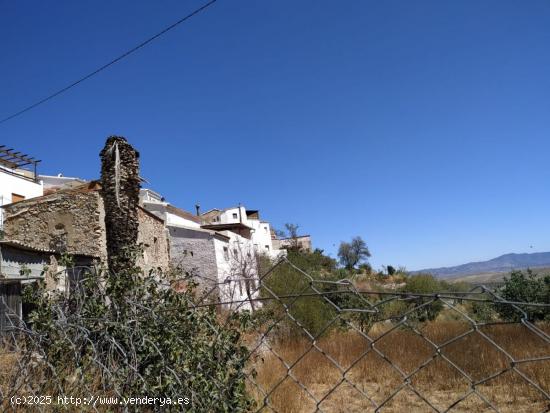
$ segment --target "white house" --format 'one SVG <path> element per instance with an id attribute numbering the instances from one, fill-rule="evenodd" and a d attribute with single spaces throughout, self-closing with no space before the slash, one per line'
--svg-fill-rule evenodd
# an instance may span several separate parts
<path id="1" fill-rule="evenodd" d="M 44 191 L 61 189 L 63 188 L 76 187 L 81 185 L 87 182 L 86 180 L 80 178 L 74 177 L 67 177 L 60 173 L 57 175 L 52 176 L 48 175 L 39 175 L 38 178 L 43 184 Z"/>
<path id="2" fill-rule="evenodd" d="M 177 208 L 165 201 L 164 197 L 157 193 L 149 189 L 140 189 L 140 204 L 147 210 L 158 216 L 164 220 L 167 226 L 180 226 L 194 228 L 201 228 L 201 221 L 200 217 L 181 209 Z"/>
<path id="3" fill-rule="evenodd" d="M 277 257 L 281 252 L 273 245 L 271 233 L 271 227 L 269 222 L 260 220 L 259 211 L 255 210 L 247 210 L 247 217 L 249 225 L 253 228 L 252 239 L 256 251 L 265 253 L 271 257 Z"/>
<path id="4" fill-rule="evenodd" d="M 43 186 L 37 175 L 36 166 L 40 161 L 28 156 L 15 151 L 0 144 L 0 206 L 43 195 Z M 0 229 L 3 225 L 3 212 L 0 207 Z"/>
<path id="5" fill-rule="evenodd" d="M 172 266 L 196 281 L 199 285 L 199 292 L 208 294 L 208 300 L 215 299 L 227 308 L 252 309 L 257 307 L 251 299 L 256 298 L 258 294 L 257 281 L 258 275 L 254 244 L 250 237 L 254 229 L 240 222 L 239 213 L 246 219 L 246 209 L 238 208 L 227 214 L 228 219 L 220 222 L 212 230 L 202 217 L 171 205 L 158 193 L 149 189 L 141 189 L 140 194 L 140 204 L 147 210 L 163 219 L 168 230 L 170 242 L 170 258 Z"/>
<path id="6" fill-rule="evenodd" d="M 172 264 L 182 275 L 186 275 L 199 284 L 199 296 L 204 296 L 205 303 L 215 301 L 222 303 L 223 307 L 230 309 L 243 309 L 253 310 L 260 306 L 253 301 L 259 294 L 257 262 L 251 241 L 230 231 L 224 231 L 218 232 L 206 229 L 170 225 L 168 227 L 170 238 L 170 251 Z"/>
<path id="7" fill-rule="evenodd" d="M 300 249 L 304 251 L 313 252 L 311 237 L 310 235 L 300 235 L 293 238 L 276 238 L 272 240 L 273 244 L 275 248 L 284 249 L 295 247 Z"/>
<path id="8" fill-rule="evenodd" d="M 238 206 L 221 210 L 219 209 L 212 209 L 200 215 L 203 220 L 203 228 L 215 230 L 229 230 L 251 240 L 254 250 L 258 253 L 262 253 L 267 255 L 271 258 L 275 258 L 284 252 L 274 247 L 272 242 L 271 229 L 270 224 L 266 221 L 260 220 L 259 210 L 248 210 L 243 206 Z"/>

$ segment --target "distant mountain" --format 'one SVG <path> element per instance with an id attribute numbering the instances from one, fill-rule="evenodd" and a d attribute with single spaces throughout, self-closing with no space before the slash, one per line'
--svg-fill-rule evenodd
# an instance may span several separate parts
<path id="1" fill-rule="evenodd" d="M 410 273 L 429 273 L 435 276 L 445 278 L 449 278 L 486 273 L 500 273 L 509 272 L 515 269 L 537 268 L 544 267 L 550 267 L 550 252 L 541 252 L 539 253 L 512 253 L 503 255 L 487 261 L 473 262 L 456 266 L 450 267 L 430 268 L 417 271 L 413 271 Z"/>

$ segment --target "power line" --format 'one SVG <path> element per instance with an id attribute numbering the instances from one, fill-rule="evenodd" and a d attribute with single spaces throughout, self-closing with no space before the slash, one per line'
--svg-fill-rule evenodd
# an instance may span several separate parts
<path id="1" fill-rule="evenodd" d="M 211 0 L 203 5 L 151 37 L 139 44 L 102 66 L 54 93 L 17 112 L 7 117 L 0 120 L 0 124 L 8 121 L 52 99 L 74 87 L 99 73 L 137 51 L 184 22 L 207 8 L 216 2 L 218 0 Z"/>

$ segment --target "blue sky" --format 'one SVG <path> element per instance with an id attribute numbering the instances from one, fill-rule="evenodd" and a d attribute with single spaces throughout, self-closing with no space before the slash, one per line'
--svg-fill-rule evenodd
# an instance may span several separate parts
<path id="1" fill-rule="evenodd" d="M 509 1 L 293 1 L 219 0 L 215 5 L 141 51 L 54 100 L 0 126 L 0 142 L 43 159 L 41 173 L 96 178 L 100 172 L 98 154 L 108 134 L 124 135 L 141 153 L 142 175 L 173 204 L 189 210 L 199 201 L 203 209 L 232 206 L 240 202 L 252 209 L 258 208 L 276 228 L 293 221 L 313 237 L 314 245 L 334 255 L 339 242 L 360 234 L 371 248 L 373 265 L 403 265 L 410 269 L 458 264 L 511 252 L 550 251 L 550 114 L 550 3 L 545 0 L 525 2 Z M 100 66 L 200 5 L 199 1 L 0 1 L 0 117 L 5 117 Z"/>

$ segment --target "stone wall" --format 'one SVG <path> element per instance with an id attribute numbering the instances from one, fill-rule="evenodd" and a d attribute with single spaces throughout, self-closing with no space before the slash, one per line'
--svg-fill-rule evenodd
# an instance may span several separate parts
<path id="1" fill-rule="evenodd" d="M 144 248 L 143 255 L 137 262 L 137 265 L 146 270 L 160 267 L 164 271 L 168 270 L 170 264 L 169 245 L 167 231 L 164 226 L 164 222 L 157 217 L 138 207 L 138 219 L 139 223 L 138 240 L 138 244 L 142 244 Z"/>
<path id="2" fill-rule="evenodd" d="M 199 289 L 202 290 L 215 287 L 218 282 L 218 269 L 213 235 L 207 231 L 187 228 L 183 227 L 169 226 L 170 243 L 170 259 L 171 265 L 175 270 L 179 271 L 178 277 L 193 276 L 192 279 L 199 284 Z M 211 298 L 216 298 L 218 294 L 213 292 Z"/>
<path id="3" fill-rule="evenodd" d="M 53 194 L 16 203 L 4 208 L 4 223 L 5 239 L 17 241 L 29 246 L 39 249 L 51 250 L 73 254 L 82 254 L 98 257 L 102 260 L 106 258 L 106 245 L 104 215 L 102 202 L 97 191 L 60 191 Z"/>
<path id="4" fill-rule="evenodd" d="M 98 190 L 82 190 L 59 191 L 49 195 L 20 202 L 6 207 L 4 227 L 5 233 L 5 239 L 19 242 L 33 248 L 56 251 L 60 253 L 79 254 L 97 257 L 105 263 L 107 258 L 105 214 L 103 201 Z M 138 207 L 138 219 L 139 223 L 138 242 L 144 244 L 144 255 L 137 263 L 146 271 L 156 268 L 167 270 L 170 264 L 169 253 L 169 244 L 166 230 L 162 220 Z"/>

